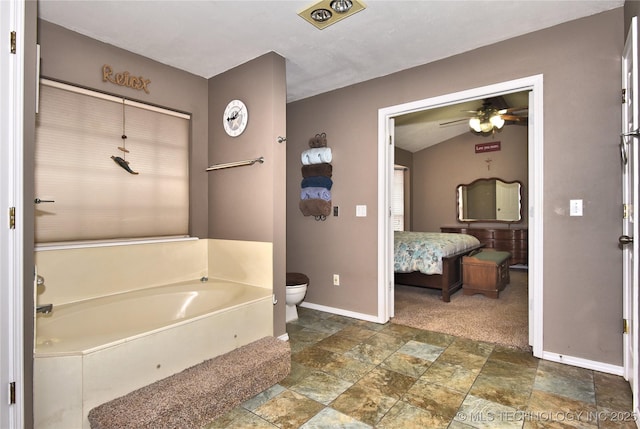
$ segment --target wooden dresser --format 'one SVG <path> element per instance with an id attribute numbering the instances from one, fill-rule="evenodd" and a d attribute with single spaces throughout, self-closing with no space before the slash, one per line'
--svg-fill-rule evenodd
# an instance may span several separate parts
<path id="1" fill-rule="evenodd" d="M 468 234 L 476 237 L 486 248 L 490 248 L 511 253 L 510 265 L 519 264 L 523 264 L 528 265 L 528 228 L 502 228 L 492 227 L 488 228 L 476 227 L 442 227 L 441 231 L 447 233 L 459 233 Z"/>

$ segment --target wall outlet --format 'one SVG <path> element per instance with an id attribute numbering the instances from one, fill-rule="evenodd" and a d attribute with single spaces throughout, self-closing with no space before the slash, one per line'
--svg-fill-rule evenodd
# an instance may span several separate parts
<path id="1" fill-rule="evenodd" d="M 339 274 L 333 274 L 333 285 L 335 286 L 339 286 L 340 284 L 340 278 Z"/>

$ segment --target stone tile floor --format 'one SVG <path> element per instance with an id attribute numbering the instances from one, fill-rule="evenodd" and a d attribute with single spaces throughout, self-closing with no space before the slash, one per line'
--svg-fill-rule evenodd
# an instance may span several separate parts
<path id="1" fill-rule="evenodd" d="M 629 385 L 622 377 L 541 360 L 526 352 L 389 323 L 382 325 L 300 307 L 298 320 L 286 325 L 292 351 L 292 370 L 290 375 L 278 384 L 257 395 L 208 425 L 207 429 L 230 428 L 281 428 L 285 429 L 346 428 L 352 429 L 369 428 L 391 429 L 434 428 L 466 429 L 477 428 L 636 428 Z"/>

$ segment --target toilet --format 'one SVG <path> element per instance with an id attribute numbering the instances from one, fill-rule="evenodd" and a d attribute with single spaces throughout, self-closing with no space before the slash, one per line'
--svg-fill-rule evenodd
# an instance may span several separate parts
<path id="1" fill-rule="evenodd" d="M 294 321 L 298 319 L 297 307 L 296 306 L 302 302 L 306 294 L 309 278 L 305 275 L 301 273 L 286 273 L 286 322 Z"/>

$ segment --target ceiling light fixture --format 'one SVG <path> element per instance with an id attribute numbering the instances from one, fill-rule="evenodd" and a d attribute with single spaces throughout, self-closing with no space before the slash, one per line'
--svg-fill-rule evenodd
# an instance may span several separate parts
<path id="1" fill-rule="evenodd" d="M 297 14 L 309 22 L 317 28 L 321 30 L 345 18 L 365 9 L 364 3 L 360 0 L 321 0 Z"/>
<path id="2" fill-rule="evenodd" d="M 329 10 L 321 8 L 322 9 L 317 9 L 311 12 L 311 18 L 315 21 L 319 23 L 320 23 L 324 22 L 328 20 L 332 17 L 332 13 Z"/>
<path id="3" fill-rule="evenodd" d="M 351 9 L 353 5 L 352 1 L 348 0 L 335 0 L 330 3 L 331 8 L 336 12 L 341 14 L 347 12 Z"/>
<path id="4" fill-rule="evenodd" d="M 506 121 L 501 116 L 500 111 L 494 108 L 490 108 L 488 109 L 482 109 L 478 110 L 477 115 L 469 120 L 469 126 L 476 132 L 487 133 L 503 127 Z"/>

